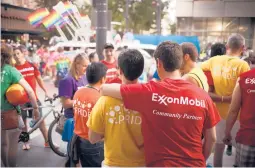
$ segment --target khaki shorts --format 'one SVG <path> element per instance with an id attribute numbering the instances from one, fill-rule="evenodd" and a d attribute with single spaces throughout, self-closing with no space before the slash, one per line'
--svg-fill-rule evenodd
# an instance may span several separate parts
<path id="1" fill-rule="evenodd" d="M 216 126 L 216 134 L 217 138 L 216 143 L 219 144 L 224 144 L 223 140 L 225 136 L 226 122 L 227 121 L 222 119 Z M 232 145 L 236 147 L 236 140 L 235 142 L 236 135 L 240 127 L 240 125 L 239 121 L 236 121 L 231 131 L 232 141 L 231 140 Z"/>

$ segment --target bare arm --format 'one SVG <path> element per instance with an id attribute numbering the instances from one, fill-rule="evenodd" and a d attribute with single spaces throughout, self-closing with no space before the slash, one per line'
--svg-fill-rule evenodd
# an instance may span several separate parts
<path id="1" fill-rule="evenodd" d="M 62 105 L 64 108 L 65 109 L 72 108 L 73 106 L 73 100 L 69 99 L 71 98 L 61 97 L 61 101 Z"/>
<path id="2" fill-rule="evenodd" d="M 216 131 L 215 126 L 211 128 L 206 130 L 205 132 L 205 136 L 203 146 L 203 154 L 206 161 L 209 157 L 211 153 L 213 148 L 216 141 Z"/>
<path id="3" fill-rule="evenodd" d="M 26 91 L 28 95 L 32 105 L 34 109 L 34 113 L 35 119 L 38 119 L 39 118 L 39 114 L 37 100 L 34 92 L 30 86 L 24 78 L 20 79 L 19 83 Z"/>
<path id="4" fill-rule="evenodd" d="M 37 82 L 42 90 L 44 91 L 46 96 L 49 97 L 46 89 L 44 85 L 44 83 L 40 75 L 36 77 Z"/>
<path id="5" fill-rule="evenodd" d="M 102 84 L 101 91 L 101 95 L 106 96 L 108 96 L 119 99 L 122 99 L 121 92 L 120 94 L 120 89 L 121 85 L 119 84 L 104 84 L 103 86 Z"/>
<path id="6" fill-rule="evenodd" d="M 232 98 L 232 96 L 220 96 L 212 92 L 209 92 L 209 95 L 214 102 L 221 102 L 230 103 Z"/>
<path id="7" fill-rule="evenodd" d="M 99 134 L 95 132 L 90 129 L 89 128 L 89 132 L 88 136 L 89 134 L 89 139 L 90 143 L 94 144 L 98 142 L 103 140 L 103 135 Z"/>
<path id="8" fill-rule="evenodd" d="M 237 119 L 239 112 L 239 111 L 241 107 L 241 91 L 239 83 L 237 82 L 236 86 L 233 93 L 233 98 L 231 102 L 231 104 L 229 108 L 229 113 L 226 122 L 225 136 L 224 141 L 226 143 L 230 143 L 231 139 L 231 135 L 230 133 L 233 127 L 233 126 Z"/>

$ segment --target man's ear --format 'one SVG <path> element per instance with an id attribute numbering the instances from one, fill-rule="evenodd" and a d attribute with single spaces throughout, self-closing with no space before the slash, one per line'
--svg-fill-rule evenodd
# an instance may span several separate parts
<path id="1" fill-rule="evenodd" d="M 188 62 L 186 61 L 190 60 L 190 55 L 189 54 L 185 54 L 183 58 L 185 59 L 182 61 Z"/>
<path id="2" fill-rule="evenodd" d="M 157 68 L 159 68 L 163 67 L 163 63 L 161 62 L 162 61 L 157 58 L 156 60 Z"/>
<path id="3" fill-rule="evenodd" d="M 122 75 L 123 75 L 123 72 L 120 68 L 119 70 L 119 74 Z"/>
<path id="4" fill-rule="evenodd" d="M 101 85 L 102 84 L 106 83 L 106 76 L 105 76 L 101 79 L 100 83 L 101 81 Z"/>

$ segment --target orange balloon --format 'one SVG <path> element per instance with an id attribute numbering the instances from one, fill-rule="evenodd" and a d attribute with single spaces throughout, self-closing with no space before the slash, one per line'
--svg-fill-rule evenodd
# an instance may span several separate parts
<path id="1" fill-rule="evenodd" d="M 27 93 L 23 87 L 19 84 L 15 84 L 11 85 L 8 89 L 7 88 L 6 95 L 8 102 L 12 104 L 13 105 L 21 105 L 26 103 L 30 101 L 29 100 Z"/>

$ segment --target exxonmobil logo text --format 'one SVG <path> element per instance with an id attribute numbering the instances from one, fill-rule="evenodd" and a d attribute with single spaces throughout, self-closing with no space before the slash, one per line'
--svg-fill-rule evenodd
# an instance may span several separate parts
<path id="1" fill-rule="evenodd" d="M 205 100 L 194 99 L 187 97 L 182 96 L 178 97 L 169 97 L 164 95 L 160 95 L 157 93 L 153 93 L 152 96 L 152 101 L 154 102 L 158 102 L 160 104 L 168 106 L 166 105 L 171 104 L 176 104 L 185 105 L 201 107 L 205 108 Z"/>

